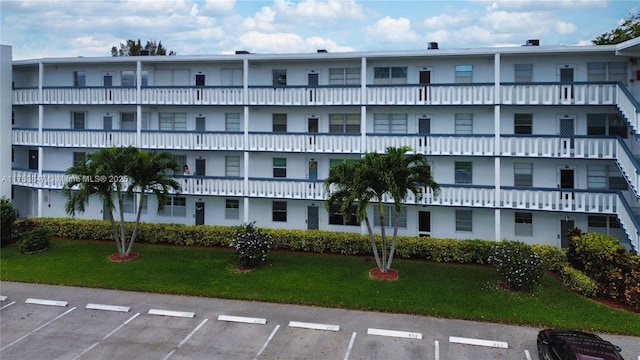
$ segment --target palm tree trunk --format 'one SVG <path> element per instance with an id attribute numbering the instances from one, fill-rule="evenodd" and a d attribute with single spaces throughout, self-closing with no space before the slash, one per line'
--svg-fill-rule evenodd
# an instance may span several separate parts
<path id="1" fill-rule="evenodd" d="M 126 232 L 124 216 L 123 207 L 123 200 L 121 190 L 119 185 L 117 185 L 117 195 L 119 211 L 120 223 L 121 245 L 119 249 L 118 248 L 120 256 L 125 256 L 126 238 Z"/>
<path id="2" fill-rule="evenodd" d="M 380 219 L 381 231 L 381 238 L 382 246 L 381 244 L 382 260 L 382 266 L 378 266 L 383 273 L 386 273 L 387 249 L 384 218 L 385 218 L 384 213 L 384 207 L 382 201 L 382 196 L 379 196 L 378 199 L 379 215 Z"/>
<path id="3" fill-rule="evenodd" d="M 374 234 L 368 216 L 365 216 L 364 220 L 368 231 L 369 237 L 373 251 L 376 264 L 378 268 L 381 268 L 382 266 L 378 252 L 377 246 L 375 242 Z"/>
<path id="4" fill-rule="evenodd" d="M 393 259 L 396 247 L 396 243 L 399 224 L 399 216 L 396 212 L 396 215 L 394 221 L 394 229 L 392 239 L 392 241 L 388 262 L 386 265 L 386 270 L 392 269 L 391 268 L 391 266 Z"/>
<path id="5" fill-rule="evenodd" d="M 132 249 L 134 241 L 135 241 L 140 220 L 142 207 L 143 205 L 144 198 L 144 194 L 142 193 L 141 192 L 140 197 L 138 204 L 136 218 L 133 231 L 131 237 L 128 247 L 125 253 L 125 255 L 129 255 Z"/>
<path id="6" fill-rule="evenodd" d="M 120 242 L 118 230 L 113 214 L 111 210 L 108 211 L 108 216 L 111 226 L 112 231 L 118 252 L 119 252 L 121 247 Z"/>

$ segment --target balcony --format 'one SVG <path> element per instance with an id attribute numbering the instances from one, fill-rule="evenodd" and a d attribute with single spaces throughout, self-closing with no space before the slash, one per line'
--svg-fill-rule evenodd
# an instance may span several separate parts
<path id="1" fill-rule="evenodd" d="M 517 83 L 503 83 L 501 86 L 501 104 L 506 105 L 615 105 L 617 101 L 618 89 L 618 83 Z"/>
<path id="2" fill-rule="evenodd" d="M 141 104 L 144 105 L 244 105 L 244 91 L 242 87 L 146 87 L 141 89 Z"/>
<path id="3" fill-rule="evenodd" d="M 273 133 L 249 133 L 249 142 L 247 148 L 248 151 L 275 152 L 292 152 L 315 153 L 330 153 L 361 154 L 361 136 L 358 134 L 341 134 L 319 133 Z"/>

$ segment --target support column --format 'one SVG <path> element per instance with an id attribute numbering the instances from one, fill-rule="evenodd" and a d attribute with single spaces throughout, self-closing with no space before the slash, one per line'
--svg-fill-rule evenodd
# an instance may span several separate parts
<path id="1" fill-rule="evenodd" d="M 502 237 L 501 230 L 501 190 L 501 108 L 500 106 L 501 102 L 500 93 L 501 95 L 500 82 L 500 71 L 501 67 L 500 62 L 500 53 L 496 53 L 494 57 L 494 140 L 494 223 L 494 229 L 495 233 L 494 238 L 495 241 L 500 241 Z"/>
<path id="2" fill-rule="evenodd" d="M 249 154 L 249 105 L 248 72 L 249 68 L 248 59 L 243 59 L 243 101 L 244 105 L 243 122 L 243 196 L 243 222 L 246 223 L 250 222 L 249 219 L 249 168 L 250 170 L 249 161 L 250 161 Z"/>
<path id="3" fill-rule="evenodd" d="M 137 103 L 136 110 L 136 147 L 141 148 L 141 133 L 142 119 L 141 96 L 142 70 L 141 65 L 141 61 L 138 60 L 136 63 L 136 105 Z"/>
<path id="4" fill-rule="evenodd" d="M 1 177 L 0 186 L 0 196 L 11 200 L 12 174 L 12 163 L 11 159 L 12 149 L 12 127 L 11 118 L 13 93 L 12 86 L 12 46 L 0 45 L 0 135 L 0 173 Z"/>

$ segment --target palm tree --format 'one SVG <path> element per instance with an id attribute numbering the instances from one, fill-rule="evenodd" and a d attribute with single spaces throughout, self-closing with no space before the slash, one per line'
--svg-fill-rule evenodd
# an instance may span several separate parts
<path id="1" fill-rule="evenodd" d="M 120 180 L 126 179 L 126 165 L 130 161 L 131 149 L 113 147 L 102 149 L 90 154 L 86 154 L 81 162 L 69 168 L 66 172 L 68 179 L 64 185 L 62 191 L 63 196 L 67 198 L 65 209 L 68 214 L 75 216 L 76 212 L 85 212 L 85 206 L 92 196 L 96 195 L 102 201 L 104 210 L 110 221 L 115 242 L 120 254 L 124 254 L 125 229 L 123 216 L 121 211 L 120 229 L 116 224 L 113 212 L 115 208 L 114 201 L 115 195 L 120 211 L 122 207 L 122 193 L 125 183 Z"/>
<path id="2" fill-rule="evenodd" d="M 161 211 L 170 195 L 170 191 L 181 192 L 181 187 L 177 181 L 167 176 L 167 170 L 171 170 L 175 173 L 179 172 L 180 167 L 171 153 L 167 152 L 147 152 L 138 150 L 133 162 L 131 162 L 127 172 L 130 178 L 130 183 L 127 189 L 127 195 L 132 196 L 134 191 L 140 192 L 140 196 L 138 200 L 136 218 L 133 231 L 127 248 L 124 253 L 125 256 L 130 254 L 131 250 L 136 239 L 140 218 L 145 197 L 143 193 L 150 192 L 155 194 L 158 202 L 158 211 Z"/>
<path id="3" fill-rule="evenodd" d="M 356 214 L 359 222 L 365 221 L 377 266 L 382 272 L 386 272 L 390 269 L 396 246 L 397 233 L 399 224 L 398 220 L 402 210 L 402 206 L 410 192 L 414 194 L 417 200 L 421 200 L 424 192 L 429 188 L 436 197 L 440 186 L 432 178 L 429 165 L 425 156 L 421 154 L 406 154 L 411 151 L 411 147 L 389 148 L 385 154 L 369 152 L 356 162 L 344 162 L 331 169 L 328 177 L 324 180 L 325 191 L 328 195 L 327 208 L 332 209 L 338 207 L 344 216 L 348 215 L 353 204 L 357 206 Z M 391 247 L 388 246 L 385 225 L 384 194 L 390 195 L 394 200 L 395 219 Z M 368 206 L 372 201 L 376 203 L 380 219 L 381 233 L 381 258 L 380 258 L 371 225 L 367 213 Z"/>

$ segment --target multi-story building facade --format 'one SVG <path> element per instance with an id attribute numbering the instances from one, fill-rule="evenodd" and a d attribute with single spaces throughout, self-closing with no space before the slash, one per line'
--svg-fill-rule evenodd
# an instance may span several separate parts
<path id="1" fill-rule="evenodd" d="M 11 197 L 23 217 L 64 217 L 63 172 L 87 153 L 103 147 L 132 145 L 147 150 L 168 150 L 191 169 L 192 175 L 175 174 L 184 187 L 159 214 L 155 198 L 148 194 L 141 221 L 233 225 L 254 221 L 261 227 L 365 232 L 355 221 L 325 208 L 323 181 L 332 166 L 345 159 L 356 159 L 366 152 L 384 152 L 387 147 L 406 145 L 428 157 L 435 179 L 443 187 L 438 197 L 429 194 L 419 201 L 409 196 L 400 219 L 400 234 L 454 238 L 509 239 L 564 246 L 566 230 L 573 228 L 611 234 L 630 250 L 639 250 L 640 146 L 640 37 L 615 46 L 539 46 L 537 40 L 520 47 L 443 50 L 435 44 L 418 51 L 288 54 L 257 54 L 239 51 L 232 55 L 47 58 L 12 62 L 11 125 L 3 119 L 1 133 L 11 132 Z M 101 202 L 95 198 L 81 218 L 103 218 Z M 134 219 L 133 199 L 128 199 L 125 216 Z M 369 211 L 376 227 L 380 226 L 373 206 Z"/>

